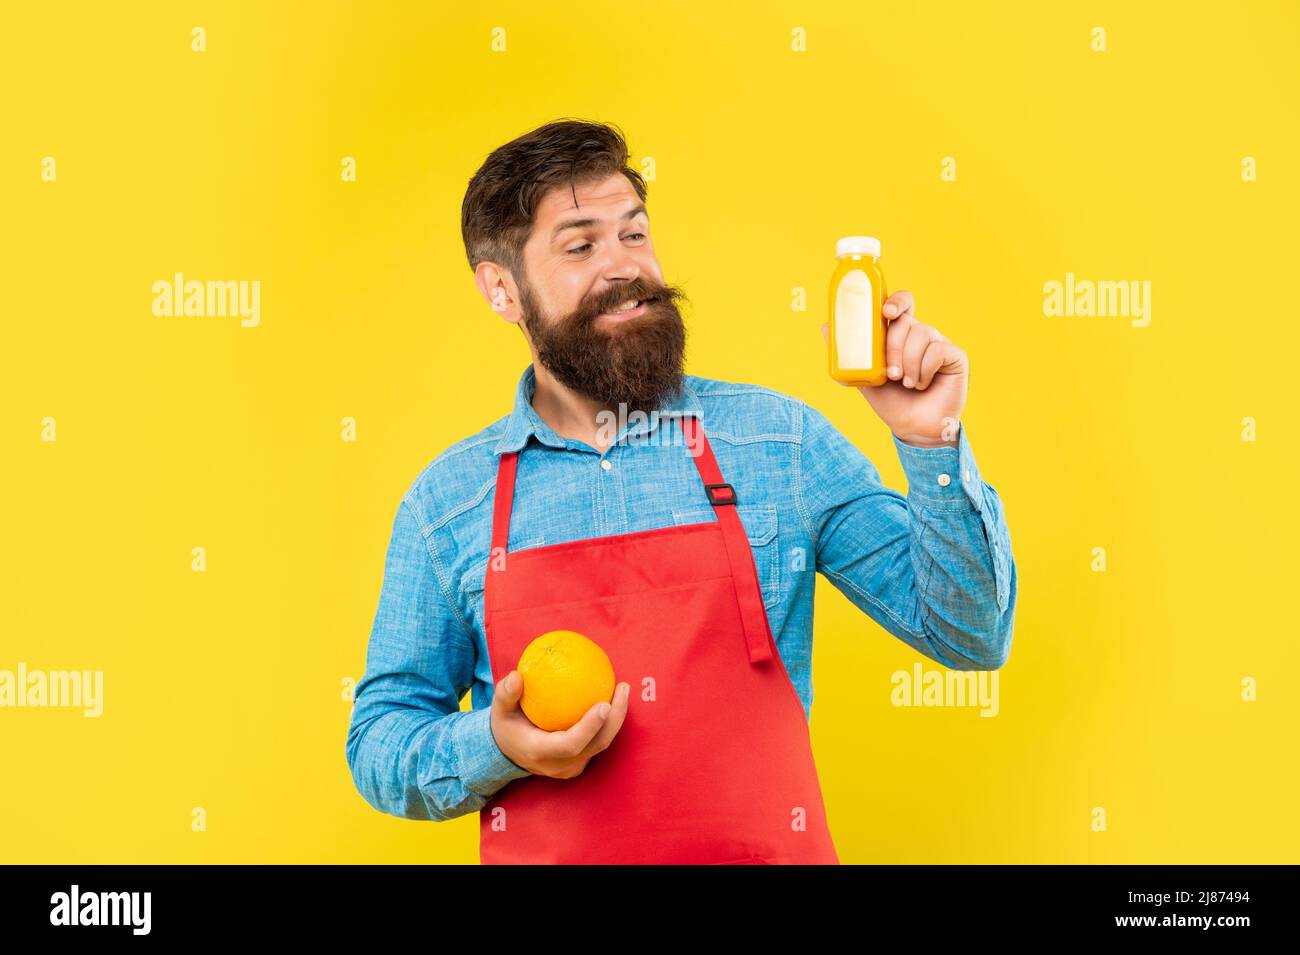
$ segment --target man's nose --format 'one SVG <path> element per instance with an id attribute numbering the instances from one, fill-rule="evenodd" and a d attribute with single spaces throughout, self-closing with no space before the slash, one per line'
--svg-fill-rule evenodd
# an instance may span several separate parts
<path id="1" fill-rule="evenodd" d="M 635 252 L 620 244 L 610 251 L 609 259 L 603 271 L 604 278 L 611 283 L 636 281 L 640 273 L 640 269 Z"/>

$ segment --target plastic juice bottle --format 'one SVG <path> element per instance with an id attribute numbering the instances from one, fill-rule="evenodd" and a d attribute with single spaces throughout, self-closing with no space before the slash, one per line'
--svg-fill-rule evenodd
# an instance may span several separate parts
<path id="1" fill-rule="evenodd" d="M 881 385 L 887 381 L 885 358 L 885 336 L 887 324 L 883 314 L 883 304 L 886 296 L 883 273 L 879 265 L 880 243 L 878 239 L 864 236 L 849 236 L 837 240 L 836 252 L 838 261 L 831 279 L 829 301 L 829 373 L 834 380 L 855 385 Z"/>

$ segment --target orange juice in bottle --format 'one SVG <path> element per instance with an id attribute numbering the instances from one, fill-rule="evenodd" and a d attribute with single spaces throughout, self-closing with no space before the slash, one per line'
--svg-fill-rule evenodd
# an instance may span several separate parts
<path id="1" fill-rule="evenodd" d="M 887 323 L 883 315 L 883 304 L 886 296 L 883 274 L 879 264 L 880 244 L 879 239 L 863 236 L 849 236 L 836 241 L 837 264 L 830 282 L 828 343 L 830 376 L 837 381 L 854 385 L 881 385 L 887 381 L 885 361 L 885 335 Z"/>

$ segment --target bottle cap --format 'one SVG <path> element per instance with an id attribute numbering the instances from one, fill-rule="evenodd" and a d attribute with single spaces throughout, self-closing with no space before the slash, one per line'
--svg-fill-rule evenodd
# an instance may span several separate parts
<path id="1" fill-rule="evenodd" d="M 853 254 L 865 254 L 880 258 L 880 241 L 876 238 L 864 236 L 848 236 L 838 240 L 836 246 L 836 257 Z"/>

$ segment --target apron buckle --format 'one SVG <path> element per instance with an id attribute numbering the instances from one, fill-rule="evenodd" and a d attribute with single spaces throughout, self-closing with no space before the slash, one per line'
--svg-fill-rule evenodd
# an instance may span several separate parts
<path id="1" fill-rule="evenodd" d="M 709 501 L 713 505 L 736 505 L 736 497 L 734 489 L 729 483 L 704 484 Z"/>

